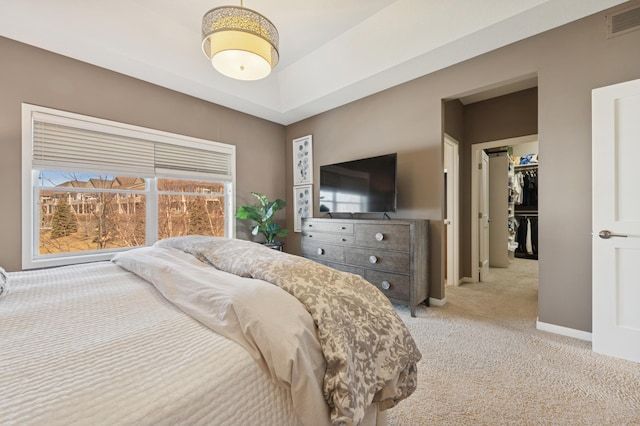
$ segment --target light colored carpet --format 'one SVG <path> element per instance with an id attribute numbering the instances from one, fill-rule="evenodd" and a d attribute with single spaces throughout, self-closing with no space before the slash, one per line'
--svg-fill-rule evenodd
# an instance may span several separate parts
<path id="1" fill-rule="evenodd" d="M 415 318 L 410 317 L 409 310 L 401 305 L 396 308 L 417 342 L 423 356 L 418 366 L 419 378 L 418 388 L 414 394 L 386 413 L 391 426 L 406 425 L 640 425 L 640 364 L 593 353 L 589 342 L 540 331 L 535 328 L 537 313 L 537 261 L 516 258 L 508 269 L 491 269 L 489 281 L 446 288 L 447 304 L 443 307 L 420 307 Z"/>

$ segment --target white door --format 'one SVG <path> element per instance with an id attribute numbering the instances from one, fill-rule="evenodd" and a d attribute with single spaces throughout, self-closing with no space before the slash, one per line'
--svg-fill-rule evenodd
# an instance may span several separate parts
<path id="1" fill-rule="evenodd" d="M 489 159 L 489 210 L 491 214 L 489 226 L 489 267 L 507 268 L 509 265 L 508 250 L 509 232 L 508 227 L 509 211 L 508 207 L 509 189 L 508 183 L 509 163 L 509 158 L 507 152 L 497 154 L 492 154 Z"/>
<path id="2" fill-rule="evenodd" d="M 459 213 L 458 196 L 459 192 L 458 179 L 459 157 L 458 143 L 445 134 L 444 147 L 445 180 L 446 184 L 445 193 L 446 200 L 445 205 L 445 212 L 446 218 L 444 222 L 446 233 L 446 285 L 460 285 L 459 274 L 459 233 Z"/>
<path id="3" fill-rule="evenodd" d="M 489 245 L 490 241 L 489 226 L 489 158 L 484 150 L 480 150 L 479 167 L 479 203 L 479 215 L 478 213 L 479 224 L 479 281 L 486 281 L 489 271 Z"/>
<path id="4" fill-rule="evenodd" d="M 640 362 L 640 261 L 640 178 L 638 173 L 640 156 L 640 79 L 594 90 L 592 95 L 593 121 L 592 135 L 593 163 L 593 326 L 592 335 L 593 351 L 620 358 Z"/>

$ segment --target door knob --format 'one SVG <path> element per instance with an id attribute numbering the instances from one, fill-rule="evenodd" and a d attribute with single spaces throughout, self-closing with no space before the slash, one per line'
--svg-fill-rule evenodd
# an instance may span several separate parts
<path id="1" fill-rule="evenodd" d="M 604 239 L 608 239 L 612 237 L 624 237 L 624 238 L 628 237 L 628 235 L 618 234 L 612 233 L 611 231 L 607 230 L 601 230 L 598 235 L 599 235 L 600 238 Z"/>

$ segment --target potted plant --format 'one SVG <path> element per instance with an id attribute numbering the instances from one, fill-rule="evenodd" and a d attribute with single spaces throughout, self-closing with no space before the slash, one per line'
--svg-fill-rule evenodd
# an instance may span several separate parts
<path id="1" fill-rule="evenodd" d="M 240 206 L 235 216 L 240 219 L 252 220 L 255 224 L 251 228 L 252 235 L 256 236 L 261 233 L 265 238 L 265 245 L 269 247 L 282 251 L 282 247 L 283 243 L 274 240 L 278 237 L 284 237 L 288 235 L 288 230 L 281 228 L 280 224 L 273 221 L 276 212 L 282 209 L 286 206 L 286 202 L 280 198 L 270 202 L 266 196 L 255 192 L 250 193 L 259 200 L 259 204 Z"/>

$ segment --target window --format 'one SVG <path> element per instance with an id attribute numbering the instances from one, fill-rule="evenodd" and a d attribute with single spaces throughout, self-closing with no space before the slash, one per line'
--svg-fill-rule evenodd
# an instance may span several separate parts
<path id="1" fill-rule="evenodd" d="M 30 105 L 23 103 L 23 269 L 110 259 L 114 252 L 152 244 L 159 239 L 183 235 L 234 236 L 235 146 L 227 145 Z"/>
<path id="2" fill-rule="evenodd" d="M 224 185 L 215 182 L 195 181 L 160 178 L 157 180 L 158 186 L 158 239 L 182 235 L 199 235 L 224 236 L 225 224 Z"/>

